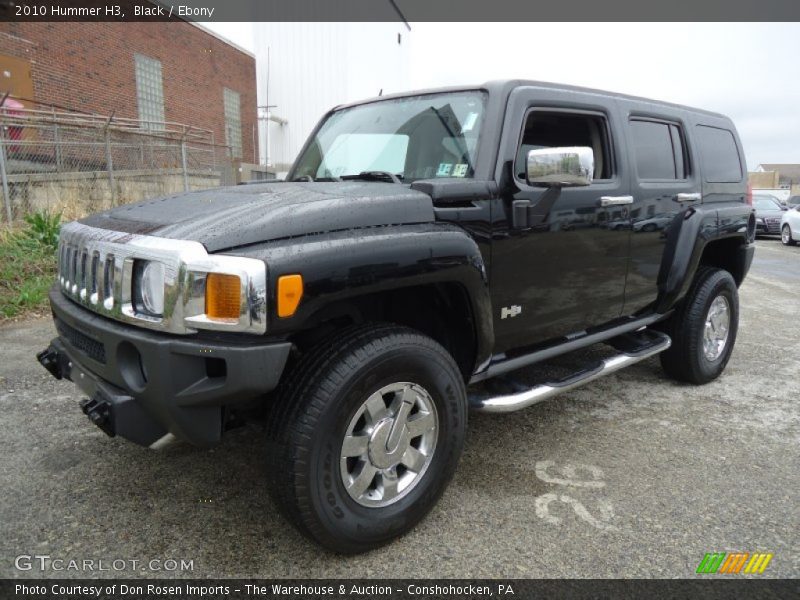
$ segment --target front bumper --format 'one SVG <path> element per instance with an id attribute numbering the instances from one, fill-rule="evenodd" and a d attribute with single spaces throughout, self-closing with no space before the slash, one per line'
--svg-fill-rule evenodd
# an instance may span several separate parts
<path id="1" fill-rule="evenodd" d="M 763 221 L 756 220 L 756 233 L 764 235 L 779 235 L 781 228 L 780 219 L 767 219 Z"/>
<path id="2" fill-rule="evenodd" d="M 81 405 L 92 420 L 110 435 L 118 435 L 147 447 L 169 433 L 194 445 L 209 446 L 220 441 L 223 425 L 223 407 L 252 400 L 276 388 L 286 363 L 291 346 L 288 342 L 265 343 L 257 338 L 236 344 L 176 337 L 142 330 L 100 317 L 76 305 L 65 297 L 55 286 L 50 293 L 50 301 L 59 337 L 55 338 L 48 349 L 39 355 L 39 360 L 55 377 L 71 379 L 89 398 Z"/>

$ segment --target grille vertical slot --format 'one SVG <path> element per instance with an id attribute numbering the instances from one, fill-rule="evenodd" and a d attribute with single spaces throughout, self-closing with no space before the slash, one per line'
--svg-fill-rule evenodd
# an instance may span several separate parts
<path id="1" fill-rule="evenodd" d="M 59 246 L 58 253 L 58 279 L 61 286 L 63 287 L 64 283 L 64 257 L 66 245 L 62 242 Z"/>
<path id="2" fill-rule="evenodd" d="M 104 267 L 103 284 L 103 301 L 107 309 L 113 307 L 114 270 L 114 266 L 115 258 L 113 254 L 110 254 L 106 256 Z"/>
<path id="3" fill-rule="evenodd" d="M 63 247 L 62 256 L 61 274 L 62 282 L 62 286 L 67 293 L 71 285 L 70 276 L 71 254 L 71 247 L 65 243 Z"/>
<path id="4" fill-rule="evenodd" d="M 88 254 L 86 249 L 82 249 L 80 253 L 78 282 L 79 286 L 79 297 L 84 301 L 87 297 L 87 266 Z"/>
<path id="5" fill-rule="evenodd" d="M 95 251 L 92 253 L 91 268 L 91 281 L 89 287 L 89 298 L 91 303 L 97 304 L 98 300 L 98 275 L 100 259 L 99 252 Z"/>
<path id="6" fill-rule="evenodd" d="M 70 293 L 74 295 L 77 291 L 77 248 L 70 246 L 69 271 Z"/>

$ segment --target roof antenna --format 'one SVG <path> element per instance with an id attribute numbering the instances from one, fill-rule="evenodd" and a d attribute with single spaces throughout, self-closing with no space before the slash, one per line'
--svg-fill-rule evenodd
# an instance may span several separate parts
<path id="1" fill-rule="evenodd" d="M 382 95 L 383 89 L 381 88 L 378 95 L 380 98 Z"/>

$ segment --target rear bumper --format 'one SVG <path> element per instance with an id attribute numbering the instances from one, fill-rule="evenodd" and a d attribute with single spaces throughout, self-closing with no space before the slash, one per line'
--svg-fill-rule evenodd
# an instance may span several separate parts
<path id="1" fill-rule="evenodd" d="M 93 421 L 111 435 L 118 435 L 147 447 L 168 433 L 196 445 L 209 447 L 221 439 L 223 421 L 223 407 L 249 401 L 277 388 L 292 344 L 286 342 L 264 343 L 262 339 L 245 340 L 240 344 L 181 338 L 144 331 L 97 316 L 67 300 L 56 287 L 49 294 L 58 335 L 46 351 L 40 354 L 39 360 L 54 376 L 67 378 L 76 383 L 90 400 L 81 405 Z"/>

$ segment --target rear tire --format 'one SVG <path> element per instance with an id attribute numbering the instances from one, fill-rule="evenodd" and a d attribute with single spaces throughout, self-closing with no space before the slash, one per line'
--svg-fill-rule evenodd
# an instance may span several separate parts
<path id="1" fill-rule="evenodd" d="M 793 239 L 790 226 L 788 224 L 784 224 L 782 228 L 781 236 L 781 240 L 784 245 L 788 246 L 792 246 L 796 245 L 797 241 Z"/>
<path id="2" fill-rule="evenodd" d="M 435 341 L 411 329 L 392 325 L 373 324 L 344 330 L 302 358 L 282 387 L 268 423 L 268 481 L 271 494 L 283 513 L 303 534 L 334 552 L 352 554 L 379 547 L 414 527 L 437 502 L 454 472 L 463 447 L 467 420 L 467 402 L 464 382 L 454 359 Z"/>
<path id="3" fill-rule="evenodd" d="M 700 267 L 689 291 L 670 319 L 660 328 L 672 338 L 672 346 L 660 355 L 661 364 L 667 375 L 677 380 L 697 384 L 704 384 L 714 380 L 723 372 L 730 358 L 735 342 L 738 329 L 739 308 L 737 287 L 731 274 L 725 270 L 708 267 Z"/>

